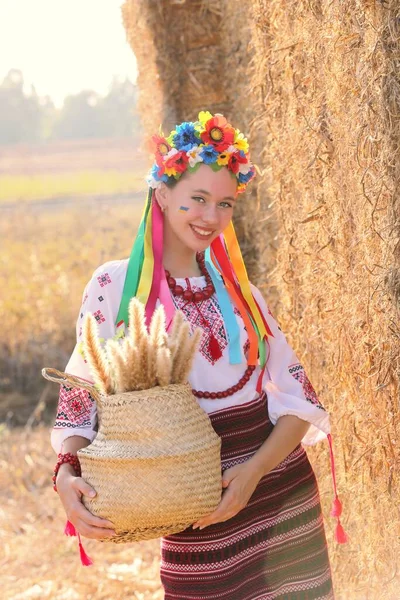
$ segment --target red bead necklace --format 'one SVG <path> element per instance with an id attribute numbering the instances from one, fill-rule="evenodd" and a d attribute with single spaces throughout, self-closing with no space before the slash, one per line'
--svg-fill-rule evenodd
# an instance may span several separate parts
<path id="1" fill-rule="evenodd" d="M 167 269 L 165 272 L 169 288 L 174 296 L 181 296 L 188 302 L 193 302 L 198 303 L 210 298 L 214 294 L 215 290 L 212 280 L 205 266 L 205 258 L 203 253 L 197 253 L 196 258 L 201 271 L 206 280 L 206 287 L 202 290 L 194 292 L 190 288 L 184 290 L 182 286 L 176 284 L 175 278 L 171 277 L 170 273 Z"/>
<path id="2" fill-rule="evenodd" d="M 223 391 L 217 392 L 200 391 L 192 389 L 192 393 L 198 398 L 211 399 L 219 399 L 226 398 L 232 395 L 238 391 L 243 388 L 250 379 L 256 367 L 253 365 L 249 365 L 246 370 L 244 374 L 238 382 L 237 384 Z"/>
<path id="3" fill-rule="evenodd" d="M 185 291 L 182 286 L 176 284 L 176 280 L 171 276 L 169 271 L 165 270 L 167 281 L 172 294 L 177 297 L 181 296 L 188 303 L 192 303 L 196 304 L 208 299 L 215 293 L 215 288 L 205 265 L 204 253 L 197 253 L 196 258 L 200 269 L 206 280 L 206 287 L 202 290 L 194 292 L 190 289 L 190 281 L 186 278 L 188 287 Z M 198 398 L 211 399 L 220 399 L 229 397 L 244 387 L 251 377 L 256 367 L 253 365 L 249 365 L 240 380 L 233 386 L 224 391 L 216 392 L 201 391 L 192 389 L 192 393 Z M 210 334 L 209 349 L 213 358 L 217 360 L 223 355 L 219 347 L 218 342 L 212 333 L 210 325 L 201 313 L 199 307 L 198 310 L 203 320 L 204 324 L 210 328 Z"/>

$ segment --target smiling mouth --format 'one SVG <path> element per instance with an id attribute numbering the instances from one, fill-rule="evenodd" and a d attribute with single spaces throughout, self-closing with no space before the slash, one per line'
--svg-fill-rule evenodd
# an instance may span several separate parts
<path id="1" fill-rule="evenodd" d="M 191 228 L 194 233 L 203 238 L 206 239 L 210 237 L 214 234 L 215 230 L 205 230 L 201 228 L 191 225 L 190 226 Z"/>

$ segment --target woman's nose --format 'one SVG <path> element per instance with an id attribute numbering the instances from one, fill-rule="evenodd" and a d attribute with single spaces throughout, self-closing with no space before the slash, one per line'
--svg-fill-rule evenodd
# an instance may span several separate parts
<path id="1" fill-rule="evenodd" d="M 203 212 L 202 218 L 204 222 L 208 224 L 209 225 L 214 225 L 218 223 L 218 216 L 217 207 L 210 204 Z"/>

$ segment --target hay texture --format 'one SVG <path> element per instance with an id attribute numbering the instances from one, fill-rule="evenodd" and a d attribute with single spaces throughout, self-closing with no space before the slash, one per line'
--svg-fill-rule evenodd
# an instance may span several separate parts
<path id="1" fill-rule="evenodd" d="M 400 8 L 398 2 L 286 2 L 254 0 L 253 43 L 258 60 L 253 63 L 252 84 L 258 94 L 257 103 L 261 108 L 258 126 L 264 133 L 263 167 L 266 173 L 259 192 L 263 200 L 259 219 L 269 216 L 271 209 L 278 224 L 276 266 L 264 291 L 272 284 L 279 291 L 278 320 L 303 361 L 322 400 L 331 413 L 339 486 L 344 506 L 343 523 L 352 541 L 342 548 L 330 543 L 332 561 L 336 571 L 336 592 L 340 598 L 397 598 L 400 575 L 396 574 L 400 552 L 399 497 L 399 335 L 399 143 L 400 139 L 399 72 Z M 321 490 L 323 501 L 331 486 L 326 462 L 320 447 L 309 450 L 318 470 L 325 473 Z M 259 242 L 268 246 L 268 239 Z"/>
<path id="2" fill-rule="evenodd" d="M 143 113 L 156 109 L 160 112 L 151 124 L 151 132 L 162 121 L 166 129 L 182 119 L 195 118 L 199 108 L 222 112 L 248 135 L 253 159 L 261 173 L 243 198 L 235 222 L 251 278 L 261 288 L 289 341 L 294 347 L 322 401 L 331 414 L 339 492 L 344 505 L 343 523 L 352 540 L 344 547 L 333 544 L 332 519 L 325 519 L 337 598 L 355 600 L 398 599 L 400 542 L 399 495 L 399 381 L 400 363 L 399 352 L 400 248 L 399 241 L 400 41 L 400 7 L 398 2 L 299 0 L 269 0 L 198 2 L 181 1 L 159 2 L 125 2 L 126 25 L 132 33 L 136 26 L 145 27 L 147 38 L 130 40 L 138 61 Z M 318 477 L 324 515 L 328 517 L 332 493 L 328 454 L 321 445 L 308 450 Z M 147 68 L 163 83 L 148 84 Z M 162 87 L 162 102 L 153 93 L 154 85 Z M 200 85 L 193 84 L 189 71 Z"/>
<path id="3" fill-rule="evenodd" d="M 248 3 L 228 2 L 221 0 L 166 0 L 160 3 L 149 0 L 126 0 L 122 7 L 123 21 L 128 41 L 136 57 L 138 66 L 139 108 L 144 128 L 148 138 L 157 131 L 161 123 L 164 133 L 168 133 L 179 122 L 196 120 L 200 110 L 222 113 L 245 134 L 249 133 L 249 125 L 254 116 L 251 103 L 247 95 L 248 73 L 251 51 L 249 47 L 251 14 Z M 255 280 L 265 269 L 259 259 L 257 244 L 253 242 L 259 229 L 256 210 L 257 202 L 257 183 L 252 182 L 250 191 L 246 192 L 247 200 L 242 197 L 234 218 L 238 237 L 250 276 Z M 253 140 L 249 138 L 253 148 Z"/>

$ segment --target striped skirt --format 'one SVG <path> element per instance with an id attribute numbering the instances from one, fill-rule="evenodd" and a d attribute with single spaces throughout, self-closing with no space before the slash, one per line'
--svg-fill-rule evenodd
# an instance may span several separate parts
<path id="1" fill-rule="evenodd" d="M 314 472 L 303 447 L 300 443 L 278 466 L 261 479 L 246 507 L 229 520 L 209 526 L 201 530 L 188 528 L 182 532 L 161 538 L 161 581 L 165 591 L 165 600 L 330 600 L 334 599 L 329 561 L 318 488 Z M 243 405 L 226 408 L 209 414 L 213 427 L 222 440 L 221 457 L 223 470 L 246 461 L 254 454 L 272 431 L 273 426 L 268 417 L 267 397 L 264 392 L 260 397 Z"/>

